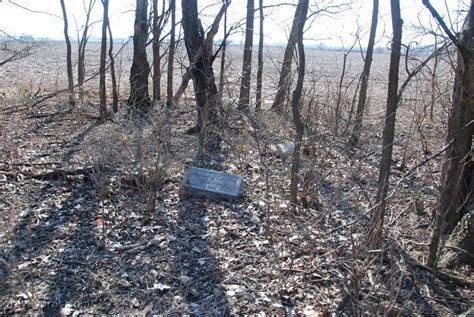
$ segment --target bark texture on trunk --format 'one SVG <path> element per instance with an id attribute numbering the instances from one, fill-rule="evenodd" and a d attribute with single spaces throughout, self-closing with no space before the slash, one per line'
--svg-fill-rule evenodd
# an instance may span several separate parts
<path id="1" fill-rule="evenodd" d="M 305 53 L 303 43 L 303 32 L 308 10 L 309 0 L 300 0 L 298 6 L 302 5 L 298 16 L 295 16 L 297 27 L 296 37 L 298 52 L 298 73 L 297 82 L 294 92 L 293 90 L 292 107 L 293 119 L 294 121 L 296 134 L 295 135 L 295 145 L 293 151 L 293 157 L 291 171 L 290 196 L 290 203 L 294 206 L 297 202 L 297 198 L 300 162 L 300 153 L 304 131 L 304 126 L 300 112 L 300 103 L 302 95 L 305 70 Z"/>
<path id="2" fill-rule="evenodd" d="M 472 40 L 474 33 L 474 3 L 471 2 L 470 8 L 465 22 L 458 38 L 454 40 L 458 50 L 458 54 L 453 96 L 453 103 L 449 120 L 447 141 L 449 145 L 445 155 L 445 162 L 442 170 L 439 206 L 435 218 L 435 226 L 431 240 L 428 261 L 428 266 L 435 266 L 441 237 L 452 233 L 465 214 L 472 212 L 473 169 L 472 152 L 472 139 L 474 132 L 474 44 Z"/>
<path id="3" fill-rule="evenodd" d="M 167 81 L 167 96 L 166 105 L 169 109 L 173 104 L 173 83 L 174 75 L 173 77 L 174 65 L 175 48 L 176 42 L 175 38 L 176 28 L 176 5 L 175 0 L 170 0 L 171 20 L 171 25 L 169 49 L 168 58 Z"/>
<path id="4" fill-rule="evenodd" d="M 262 101 L 262 95 L 263 61 L 263 55 L 264 33 L 264 19 L 263 4 L 263 0 L 259 0 L 259 37 L 257 69 L 257 76 L 256 107 L 256 111 L 259 111 L 261 109 Z"/>
<path id="5" fill-rule="evenodd" d="M 401 53 L 402 28 L 403 22 L 400 11 L 400 4 L 399 0 L 391 0 L 391 10 L 393 35 L 391 47 L 388 86 L 387 105 L 383 135 L 382 156 L 379 168 L 378 186 L 376 200 L 377 209 L 375 209 L 369 234 L 369 243 L 372 247 L 377 248 L 381 245 L 386 204 L 386 199 L 389 186 L 389 177 L 391 165 L 396 117 L 396 112 L 398 104 L 399 68 Z"/>
<path id="6" fill-rule="evenodd" d="M 110 20 L 108 18 L 107 25 L 109 37 L 109 48 L 108 53 L 110 61 L 110 67 L 112 86 L 112 108 L 114 113 L 118 112 L 118 96 L 117 81 L 115 71 L 115 58 L 113 52 L 113 38 L 110 24 Z"/>
<path id="7" fill-rule="evenodd" d="M 284 54 L 279 80 L 277 93 L 271 108 L 273 110 L 279 111 L 283 110 L 287 96 L 288 89 L 290 84 L 291 72 L 291 67 L 293 59 L 293 53 L 295 49 L 297 40 L 297 17 L 301 15 L 302 8 L 301 1 L 299 1 L 295 14 L 289 37 L 287 45 Z"/>
<path id="8" fill-rule="evenodd" d="M 218 127 L 218 113 L 221 108 L 220 100 L 212 66 L 212 53 L 213 39 L 218 30 L 219 23 L 230 2 L 225 2 L 215 19 L 213 24 L 206 36 L 198 15 L 198 11 L 197 0 L 182 0 L 182 8 L 184 39 L 188 56 L 191 66 L 191 75 L 193 80 L 195 97 L 197 102 L 198 112 L 198 117 L 196 131 L 201 131 L 205 139 Z"/>
<path id="9" fill-rule="evenodd" d="M 373 56 L 373 52 L 375 44 L 375 38 L 377 29 L 378 19 L 379 4 L 379 0 L 373 0 L 373 8 L 371 21 L 371 25 L 368 44 L 365 58 L 363 71 L 361 75 L 361 80 L 360 89 L 356 112 L 355 120 L 353 130 L 349 142 L 351 146 L 358 146 L 360 143 L 360 138 L 363 120 L 364 113 L 366 106 L 367 93 L 368 89 L 368 84 Z"/>
<path id="10" fill-rule="evenodd" d="M 68 22 L 67 13 L 65 5 L 64 0 L 60 0 L 64 24 L 64 29 L 63 31 L 65 39 L 66 45 L 66 63 L 68 83 L 69 103 L 73 106 L 75 105 L 74 90 L 73 68 L 72 67 L 72 54 L 71 43 L 69 38 L 68 29 Z"/>
<path id="11" fill-rule="evenodd" d="M 244 50 L 242 71 L 242 75 L 240 91 L 239 103 L 238 107 L 242 110 L 248 110 L 249 106 L 250 89 L 251 75 L 252 53 L 253 42 L 254 24 L 254 0 L 247 0 L 247 7 L 246 28 Z"/>
<path id="12" fill-rule="evenodd" d="M 133 60 L 130 72 L 130 95 L 128 101 L 129 111 L 137 111 L 140 115 L 148 112 L 151 107 L 151 102 L 148 89 L 148 77 L 150 70 L 149 64 L 147 60 L 146 47 L 148 32 L 147 12 L 148 4 L 148 0 L 136 0 L 136 6 L 133 43 Z"/>
<path id="13" fill-rule="evenodd" d="M 108 6 L 109 0 L 101 0 L 103 7 L 102 35 L 101 42 L 100 58 L 99 75 L 99 92 L 100 112 L 100 116 L 103 120 L 107 114 L 106 85 L 106 67 L 107 45 L 107 36 L 108 14 Z"/>

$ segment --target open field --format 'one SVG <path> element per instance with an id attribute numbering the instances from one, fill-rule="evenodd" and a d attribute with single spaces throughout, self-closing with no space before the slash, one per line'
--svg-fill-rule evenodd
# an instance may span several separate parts
<path id="1" fill-rule="evenodd" d="M 449 315 L 462 313 L 473 306 L 472 267 L 465 266 L 452 273 L 465 281 L 434 274 L 424 267 L 441 172 L 442 155 L 426 160 L 444 148 L 453 74 L 448 64 L 441 63 L 435 83 L 436 95 L 431 95 L 432 81 L 429 72 L 422 72 L 409 85 L 398 113 L 393 166 L 387 212 L 384 250 L 367 250 L 364 241 L 376 189 L 384 113 L 389 54 L 375 54 L 369 93 L 369 105 L 363 132 L 364 146 L 355 153 L 346 144 L 357 82 L 363 63 L 359 51 L 349 54 L 342 93 L 337 94 L 344 53 L 308 49 L 303 111 L 306 129 L 300 190 L 301 206 L 292 211 L 288 203 L 290 159 L 276 155 L 268 149 L 271 144 L 292 142 L 294 132 L 290 114 L 266 111 L 254 122 L 236 110 L 241 69 L 241 47 L 229 47 L 226 75 L 224 126 L 220 151 L 209 167 L 242 176 L 245 184 L 245 195 L 235 202 L 187 198 L 180 194 L 181 181 L 188 166 L 200 166 L 206 153 L 201 153 L 197 136 L 184 133 L 197 121 L 192 89 L 188 89 L 177 106 L 167 112 L 157 106 L 146 121 L 133 122 L 125 117 L 132 48 L 127 46 L 116 60 L 120 79 L 120 110 L 111 121 L 101 122 L 98 117 L 98 79 L 87 81 L 85 102 L 73 108 L 67 103 L 67 94 L 60 94 L 37 103 L 45 95 L 67 87 L 63 43 L 47 43 L 34 56 L 0 67 L 1 122 L 0 179 L 0 304 L 3 314 L 106 314 L 287 315 L 369 314 L 406 315 Z M 264 105 L 269 108 L 275 94 L 283 49 L 272 47 L 265 52 Z M 91 43 L 88 49 L 88 77 L 98 70 L 98 44 Z M 175 68 L 175 90 L 179 87 L 183 67 Z M 335 117 L 335 105 L 339 94 L 341 99 L 341 116 Z M 188 64 L 181 51 L 176 60 Z M 333 131 L 338 119 L 339 131 Z"/>

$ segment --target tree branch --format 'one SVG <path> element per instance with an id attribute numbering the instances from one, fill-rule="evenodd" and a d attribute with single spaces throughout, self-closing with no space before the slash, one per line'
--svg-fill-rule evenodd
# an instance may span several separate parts
<path id="1" fill-rule="evenodd" d="M 61 17 L 57 15 L 53 14 L 43 11 L 34 10 L 19 4 L 14 2 L 14 1 L 11 0 L 8 2 L 20 8 L 30 12 L 32 13 L 36 13 L 43 14 L 57 18 L 62 20 L 62 17 Z"/>
<path id="2" fill-rule="evenodd" d="M 464 57 L 467 52 L 466 48 L 459 42 L 457 38 L 453 33 L 448 27 L 441 16 L 440 15 L 437 11 L 431 4 L 429 0 L 422 0 L 422 2 L 444 31 L 450 39 L 460 51 Z"/>

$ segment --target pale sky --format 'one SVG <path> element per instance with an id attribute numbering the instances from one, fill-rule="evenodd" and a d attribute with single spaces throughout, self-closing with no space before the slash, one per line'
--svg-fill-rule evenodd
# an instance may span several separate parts
<path id="1" fill-rule="evenodd" d="M 352 3 L 351 8 L 341 13 L 320 15 L 313 20 L 311 25 L 307 25 L 307 30 L 305 34 L 306 43 L 314 45 L 322 43 L 333 46 L 351 46 L 354 40 L 354 36 L 359 26 L 362 37 L 368 35 L 372 5 L 372 0 L 310 0 L 310 5 L 314 9 L 316 3 L 320 8 L 330 4 Z M 59 17 L 38 13 L 32 13 L 11 4 L 9 0 L 0 0 L 0 29 L 12 35 L 28 34 L 37 37 L 46 37 L 56 39 L 63 39 L 63 25 L 59 0 L 12 0 L 17 3 L 32 10 L 46 12 Z M 266 10 L 265 27 L 265 43 L 285 43 L 295 8 L 289 5 Z M 134 0 L 110 0 L 110 17 L 114 38 L 126 38 L 133 34 Z M 427 44 L 432 40 L 427 37 L 422 40 L 409 31 L 413 25 L 420 25 L 420 21 L 426 26 L 437 24 L 430 22 L 430 16 L 422 4 L 422 0 L 401 0 L 402 14 L 406 29 L 404 38 L 407 43 L 415 40 Z M 81 28 L 84 21 L 83 0 L 65 0 L 69 16 L 69 33 L 72 39 L 76 40 L 77 28 Z M 386 47 L 391 33 L 389 0 L 380 0 L 379 25 L 378 46 Z M 432 3 L 446 19 L 449 25 L 448 12 L 453 24 L 456 20 L 460 8 L 466 8 L 469 0 L 431 0 Z M 229 25 L 245 18 L 246 10 L 246 0 L 233 0 L 229 10 Z M 218 9 L 221 0 L 200 0 L 199 5 L 202 10 L 204 24 L 210 24 L 214 14 Z M 93 11 L 92 21 L 101 21 L 102 7 L 100 0 L 98 0 Z M 297 4 L 297 0 L 264 0 L 264 5 L 273 5 L 284 2 Z M 92 29 L 92 36 L 99 37 L 101 25 L 97 22 Z M 238 43 L 243 40 L 242 31 L 230 37 L 232 41 Z M 177 18 L 179 21 L 181 1 L 177 0 Z M 258 30 L 258 13 L 256 13 L 255 27 L 257 36 Z M 216 38 L 222 38 L 221 32 Z M 362 44 L 367 43 L 363 37 Z"/>

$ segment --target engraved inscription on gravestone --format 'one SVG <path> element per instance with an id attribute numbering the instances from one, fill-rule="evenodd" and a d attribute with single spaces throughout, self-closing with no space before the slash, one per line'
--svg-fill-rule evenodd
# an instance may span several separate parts
<path id="1" fill-rule="evenodd" d="M 190 167 L 185 176 L 183 182 L 183 188 L 186 194 L 200 194 L 214 198 L 238 198 L 241 193 L 242 177 L 222 172 L 206 169 L 194 167 Z"/>

